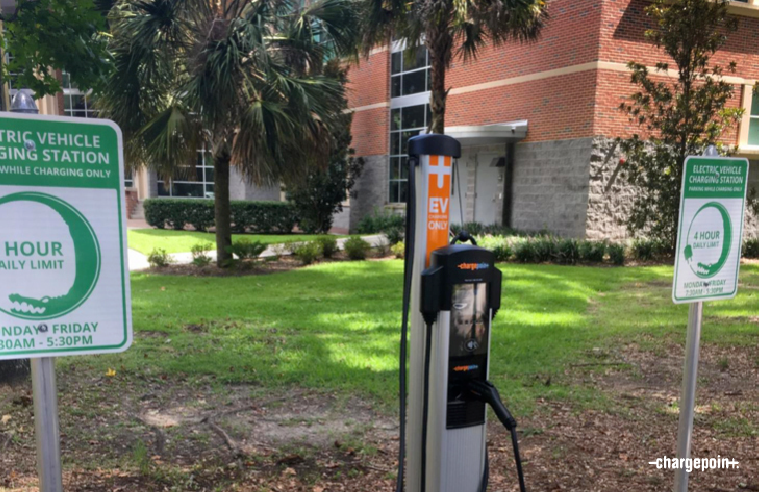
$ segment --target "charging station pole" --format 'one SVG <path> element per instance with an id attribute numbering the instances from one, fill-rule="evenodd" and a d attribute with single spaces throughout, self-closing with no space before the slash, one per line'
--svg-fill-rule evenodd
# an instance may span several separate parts
<path id="1" fill-rule="evenodd" d="M 451 137 L 437 134 L 428 134 L 414 137 L 409 142 L 409 150 L 410 160 L 418 163 L 410 169 L 415 175 L 416 188 L 415 193 L 415 232 L 413 280 L 411 286 L 411 318 L 409 383 L 408 446 L 408 464 L 407 491 L 412 492 L 429 492 L 421 490 L 422 448 L 422 438 L 420 430 L 423 422 L 423 408 L 425 323 L 420 312 L 420 283 L 421 273 L 429 264 L 430 253 L 435 250 L 448 244 L 449 238 L 449 224 L 450 200 L 453 159 L 461 156 L 460 143 Z"/>

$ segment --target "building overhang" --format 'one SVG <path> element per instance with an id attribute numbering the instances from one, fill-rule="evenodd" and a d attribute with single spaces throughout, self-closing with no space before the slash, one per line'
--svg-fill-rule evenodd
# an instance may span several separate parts
<path id="1" fill-rule="evenodd" d="M 0 12 L 7 16 L 12 15 L 15 13 L 17 1 L 15 0 L 0 0 Z"/>
<path id="2" fill-rule="evenodd" d="M 504 123 L 480 126 L 463 126 L 449 127 L 445 128 L 445 134 L 459 140 L 463 146 L 470 145 L 503 144 L 512 142 L 516 142 L 525 138 L 527 134 L 527 120 L 518 120 Z"/>

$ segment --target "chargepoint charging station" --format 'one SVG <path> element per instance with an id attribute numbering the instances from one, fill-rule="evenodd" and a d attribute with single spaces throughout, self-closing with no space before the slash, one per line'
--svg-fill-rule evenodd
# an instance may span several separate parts
<path id="1" fill-rule="evenodd" d="M 454 159 L 461 156 L 459 141 L 445 135 L 427 134 L 409 139 L 409 189 L 407 206 L 400 378 L 400 450 L 397 492 L 403 492 L 405 483 L 407 492 L 486 492 L 489 468 L 486 442 L 486 405 L 490 405 L 512 437 L 520 488 L 525 489 L 515 430 L 517 423 L 502 403 L 495 387 L 488 382 L 491 330 L 491 322 L 500 307 L 501 273 L 495 266 L 493 253 L 475 245 L 475 240 L 463 231 L 450 242 L 449 222 Z M 408 426 L 406 430 L 406 363 L 409 357 Z M 404 470 L 405 445 L 407 441 L 408 459 Z M 410 330 L 410 352 L 408 358 L 408 334 Z"/>

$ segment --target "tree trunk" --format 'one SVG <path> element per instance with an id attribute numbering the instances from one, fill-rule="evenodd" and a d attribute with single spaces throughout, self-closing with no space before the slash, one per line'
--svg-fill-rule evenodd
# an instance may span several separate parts
<path id="1" fill-rule="evenodd" d="M 220 267 L 226 266 L 226 261 L 233 256 L 227 250 L 232 243 L 230 202 L 229 193 L 230 157 L 226 152 L 214 156 L 215 208 L 215 227 L 217 254 L 217 265 Z"/>
<path id="2" fill-rule="evenodd" d="M 430 58 L 432 82 L 430 107 L 432 115 L 432 120 L 429 125 L 429 131 L 433 133 L 444 134 L 445 130 L 445 117 L 447 93 L 446 84 L 446 77 L 447 61 L 450 56 L 451 42 L 449 33 L 438 30 L 431 31 L 426 34 L 427 39 L 426 44 Z"/>

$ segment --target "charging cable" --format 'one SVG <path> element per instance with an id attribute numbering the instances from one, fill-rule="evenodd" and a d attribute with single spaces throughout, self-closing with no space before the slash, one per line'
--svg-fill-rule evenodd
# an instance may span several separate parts
<path id="1" fill-rule="evenodd" d="M 468 388 L 475 399 L 485 402 L 491 407 L 499 420 L 506 429 L 510 432 L 511 436 L 520 489 L 521 492 L 526 492 L 526 490 L 516 430 L 517 423 L 510 411 L 506 408 L 501 400 L 499 393 L 493 384 L 488 381 L 469 381 Z"/>

